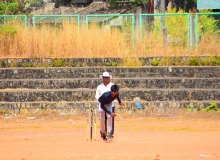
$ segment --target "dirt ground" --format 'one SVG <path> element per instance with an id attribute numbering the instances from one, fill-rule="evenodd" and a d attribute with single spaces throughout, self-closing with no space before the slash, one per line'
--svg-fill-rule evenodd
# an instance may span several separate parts
<path id="1" fill-rule="evenodd" d="M 87 115 L 52 115 L 48 114 L 35 116 L 33 119 L 27 115 L 9 115 L 9 119 L 1 114 L 0 119 L 0 160 L 119 160 L 197 160 L 201 159 L 220 160 L 220 113 L 192 113 L 164 116 L 148 116 L 139 113 L 127 114 L 120 114 L 116 117 L 114 138 L 112 142 L 105 142 L 100 139 L 98 117 L 97 120 L 96 141 L 87 141 L 86 138 Z"/>

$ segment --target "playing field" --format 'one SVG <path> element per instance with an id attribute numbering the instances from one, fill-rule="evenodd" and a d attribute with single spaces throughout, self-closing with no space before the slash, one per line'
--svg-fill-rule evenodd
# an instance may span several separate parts
<path id="1" fill-rule="evenodd" d="M 0 160 L 86 160 L 198 160 L 202 158 L 213 160 L 220 160 L 220 113 L 194 113 L 192 112 L 187 114 L 180 114 L 165 116 L 147 116 L 144 114 L 121 114 L 116 117 L 114 138 L 112 142 L 108 143 L 100 139 L 99 132 L 99 125 L 97 122 L 97 140 L 92 142 L 86 142 L 86 115 L 64 116 L 55 116 L 51 115 L 37 116 L 33 119 L 27 119 L 26 115 L 10 116 L 12 120 L 6 121 L 4 116 L 0 116 Z"/>

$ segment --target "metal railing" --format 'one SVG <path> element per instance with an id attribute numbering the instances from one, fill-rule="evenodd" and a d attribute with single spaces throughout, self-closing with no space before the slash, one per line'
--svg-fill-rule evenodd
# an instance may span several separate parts
<path id="1" fill-rule="evenodd" d="M 195 18 L 195 33 L 196 45 L 198 45 L 199 41 L 199 37 L 206 32 L 206 28 L 208 28 L 210 24 L 210 22 L 207 22 L 207 18 L 208 16 L 210 21 L 211 19 L 211 23 L 218 23 L 218 26 L 211 31 L 211 33 L 218 33 L 216 32 L 220 33 L 220 12 L 215 12 L 213 13 L 196 13 Z M 213 15 L 214 16 L 219 16 L 218 18 L 214 19 Z M 212 16 L 211 18 L 210 20 L 210 16 Z"/>
<path id="2" fill-rule="evenodd" d="M 60 24 L 64 22 L 65 21 L 71 22 L 74 23 L 76 23 L 79 27 L 80 23 L 80 16 L 78 15 L 34 15 L 32 18 L 32 22 L 35 27 L 35 25 L 46 24 Z"/>
<path id="3" fill-rule="evenodd" d="M 143 37 L 144 34 L 148 34 L 150 32 L 157 34 L 163 33 L 164 35 L 163 31 L 165 28 L 165 38 L 166 36 L 168 42 L 184 42 L 188 47 L 189 41 L 189 33 L 190 35 L 189 28 L 189 14 L 187 13 L 168 13 L 164 14 L 140 14 L 139 17 L 139 21 L 140 27 L 139 25 L 140 31 L 140 37 Z"/>
<path id="4" fill-rule="evenodd" d="M 98 24 L 101 30 L 105 26 L 112 28 L 116 28 L 125 33 L 132 43 L 134 45 L 134 37 L 136 30 L 139 34 L 140 39 L 145 35 L 150 33 L 159 34 L 163 33 L 164 28 L 166 31 L 168 42 L 182 43 L 186 46 L 192 45 L 192 44 L 197 46 L 199 42 L 199 38 L 206 32 L 205 26 L 207 18 L 213 19 L 213 24 L 218 23 L 217 27 L 213 30 L 209 31 L 210 33 L 212 32 L 218 35 L 220 28 L 220 12 L 213 13 L 195 13 L 192 18 L 192 14 L 186 13 L 169 13 L 161 14 L 163 13 L 151 14 L 140 14 L 138 17 L 133 14 L 89 14 L 84 17 L 85 21 L 80 19 L 84 16 L 78 14 L 58 15 L 33 15 L 32 20 L 32 25 L 51 24 L 60 24 L 64 22 L 64 20 L 70 21 L 80 26 L 80 24 L 85 23 L 88 27 L 92 24 Z M 1 25 L 13 22 L 19 22 L 19 24 L 23 24 L 25 28 L 28 26 L 27 15 L 0 15 L 0 25 Z M 195 43 L 189 42 L 192 41 L 190 37 L 195 37 Z"/>
<path id="5" fill-rule="evenodd" d="M 18 24 L 23 24 L 26 29 L 27 25 L 27 16 L 25 15 L 0 15 L 0 25 L 4 24 L 8 24 L 8 23 L 12 24 L 16 24 L 20 23 Z"/>
<path id="6" fill-rule="evenodd" d="M 100 29 L 111 29 L 115 28 L 119 30 L 125 35 L 126 35 L 126 41 L 132 44 L 134 44 L 134 25 L 135 27 L 134 20 L 134 14 L 88 14 L 90 15 L 86 15 L 86 26 L 88 27 L 93 24 L 98 25 L 99 25 Z"/>

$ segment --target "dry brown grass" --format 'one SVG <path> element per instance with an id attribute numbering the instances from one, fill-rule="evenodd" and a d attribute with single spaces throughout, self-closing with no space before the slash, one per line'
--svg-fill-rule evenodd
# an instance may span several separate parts
<path id="1" fill-rule="evenodd" d="M 139 34 L 135 35 L 135 42 L 132 46 L 132 38 L 130 33 L 122 32 L 117 29 L 104 28 L 100 29 L 97 25 L 92 25 L 88 28 L 84 25 L 79 27 L 73 23 L 64 22 L 62 26 L 59 29 L 51 26 L 44 25 L 40 27 L 30 27 L 26 29 L 22 26 L 16 26 L 18 32 L 13 36 L 0 36 L 0 57 L 3 58 L 75 58 L 89 58 L 98 57 L 102 58 L 107 57 L 138 57 L 161 56 L 219 56 L 220 52 L 220 38 L 216 35 L 203 35 L 198 45 L 198 49 L 189 49 L 185 42 L 169 42 L 166 48 L 164 50 L 162 36 L 157 35 L 157 36 L 149 33 L 140 40 Z"/>

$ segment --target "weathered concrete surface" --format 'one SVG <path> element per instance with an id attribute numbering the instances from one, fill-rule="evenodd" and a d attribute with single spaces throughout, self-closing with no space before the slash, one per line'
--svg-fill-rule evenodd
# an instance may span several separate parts
<path id="1" fill-rule="evenodd" d="M 185 88 L 192 89 L 220 89 L 220 78 L 184 78 L 186 77 L 181 78 L 177 78 L 163 77 L 165 78 L 158 77 L 154 78 L 154 77 L 144 77 L 139 78 L 113 78 L 111 81 L 116 84 L 117 84 L 122 88 L 128 88 L 132 89 L 137 88 L 162 89 L 187 89 Z M 8 80 L 8 79 L 0 81 L 0 89 L 9 89 L 20 88 L 27 89 L 66 89 L 85 88 L 94 89 L 102 82 L 101 78 L 64 78 L 60 79 L 12 79 Z"/>
<path id="2" fill-rule="evenodd" d="M 120 86 L 120 95 L 122 100 L 125 101 L 128 107 L 134 106 L 133 99 L 136 97 L 140 97 L 142 105 L 146 107 L 151 105 L 163 108 L 168 107 L 182 107 L 192 103 L 199 105 L 208 106 L 210 102 L 220 103 L 220 67 L 216 66 L 211 67 L 185 67 L 187 66 L 171 67 L 167 66 L 161 67 L 141 66 L 143 67 L 81 67 L 39 68 L 0 68 L 0 108 L 17 110 L 23 108 L 53 108 L 62 110 L 67 109 L 79 108 L 81 110 L 89 105 L 95 107 L 98 105 L 94 100 L 96 87 L 103 81 L 99 77 L 103 71 L 109 71 L 113 76 L 112 81 Z"/>
<path id="3" fill-rule="evenodd" d="M 86 100 L 90 101 L 94 100 L 95 94 L 95 89 L 80 88 L 76 89 L 52 89 L 54 90 L 48 89 L 49 90 L 43 89 L 25 89 L 21 90 L 19 89 L 15 89 L 0 91 L 0 102 L 33 102 L 42 101 L 49 102 L 66 101 L 70 102 L 74 101 L 77 102 Z M 139 88 L 133 89 L 129 89 L 121 88 L 120 93 L 121 99 L 125 101 L 133 101 L 134 97 L 139 97 L 145 101 L 194 101 L 192 100 L 199 101 L 216 101 L 220 100 L 220 89 L 145 89 Z"/>
<path id="4" fill-rule="evenodd" d="M 220 67 L 209 66 L 205 67 L 171 67 L 167 66 L 159 67 L 141 66 L 143 67 L 73 67 L 67 68 L 63 67 L 59 68 L 7 68 L 0 68 L 0 79 L 50 79 L 73 78 L 96 78 L 100 76 L 104 71 L 108 71 L 112 74 L 114 78 L 132 78 L 137 77 L 135 78 L 144 77 L 182 77 L 189 78 L 187 77 L 196 78 L 219 78 L 220 72 Z"/>
<path id="5" fill-rule="evenodd" d="M 43 111 L 48 109 L 52 109 L 65 114 L 71 113 L 72 114 L 80 112 L 86 112 L 90 107 L 97 108 L 97 103 L 96 101 L 92 101 L 70 102 L 66 102 L 62 101 L 64 102 L 19 102 L 21 103 L 7 102 L 9 103 L 0 102 L 0 109 L 7 109 L 12 111 L 13 113 L 18 114 L 22 112 L 22 110 L 26 110 L 29 112 L 34 113 L 42 110 Z M 150 110 L 151 111 L 158 114 L 172 115 L 176 108 L 184 108 L 188 106 L 192 106 L 203 107 L 208 106 L 210 105 L 210 101 L 154 101 L 156 102 L 150 101 L 141 101 L 142 109 L 148 115 Z M 137 109 L 133 102 L 125 102 L 126 104 L 126 108 L 120 107 L 116 102 L 115 106 L 116 108 L 116 112 L 127 112 L 125 111 L 134 112 L 140 110 L 140 109 Z M 216 105 L 220 106 L 220 101 L 216 101 Z"/>

